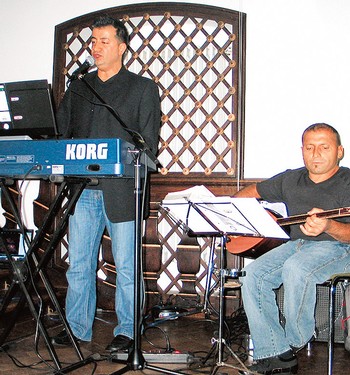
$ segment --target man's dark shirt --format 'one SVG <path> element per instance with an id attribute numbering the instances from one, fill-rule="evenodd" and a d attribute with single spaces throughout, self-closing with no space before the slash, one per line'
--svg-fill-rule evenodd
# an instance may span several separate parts
<path id="1" fill-rule="evenodd" d="M 118 118 L 129 128 L 140 133 L 154 154 L 157 153 L 161 117 L 159 94 L 158 88 L 153 81 L 130 72 L 123 67 L 117 74 L 105 82 L 99 79 L 96 72 L 88 73 L 84 78 L 98 93 L 108 105 L 112 107 L 117 112 L 117 118 L 108 110 L 82 80 L 76 80 L 71 83 L 60 105 L 57 115 L 58 129 L 63 138 L 120 138 L 132 143 L 132 138 L 119 122 Z M 135 211 L 134 178 L 101 178 L 98 185 L 90 188 L 103 190 L 106 211 L 109 218 L 112 222 L 123 222 L 135 219 Z"/>
<path id="2" fill-rule="evenodd" d="M 343 207 L 350 207 L 350 169 L 342 167 L 329 179 L 320 183 L 314 183 L 309 177 L 307 169 L 303 168 L 292 170 L 287 170 L 267 180 L 261 182 L 257 184 L 257 190 L 260 196 L 265 200 L 271 202 L 284 202 L 287 207 L 289 216 L 305 214 L 313 208 L 320 208 L 326 210 L 330 210 Z M 324 240 L 334 240 L 334 238 L 324 233 L 316 237 L 305 236 L 301 231 L 298 224 L 290 226 L 290 235 L 292 240 L 299 239 L 305 239 L 317 241 Z M 350 216 L 336 219 L 343 222 L 350 222 Z"/>

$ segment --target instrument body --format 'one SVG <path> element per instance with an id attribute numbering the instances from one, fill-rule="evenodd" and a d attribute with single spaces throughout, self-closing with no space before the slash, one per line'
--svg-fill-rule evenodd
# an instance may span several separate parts
<path id="1" fill-rule="evenodd" d="M 271 238 L 254 237 L 234 236 L 230 236 L 226 246 L 227 249 L 230 253 L 241 256 L 254 259 L 260 256 L 287 241 L 286 240 Z M 267 209 L 268 213 L 274 218 L 279 225 L 283 227 L 285 226 L 288 232 L 288 225 L 300 224 L 304 223 L 309 215 L 308 214 L 296 215 L 284 218 L 279 216 L 277 213 L 271 210 Z M 328 218 L 326 219 L 350 216 L 350 207 L 344 207 L 331 210 L 327 210 L 316 214 L 317 217 Z"/>
<path id="2" fill-rule="evenodd" d="M 80 176 L 84 177 L 88 176 L 101 177 L 134 177 L 134 162 L 133 153 L 135 146 L 121 139 L 113 139 L 105 138 L 103 139 L 35 140 L 12 140 L 0 141 L 0 176 L 12 178 L 46 178 L 50 176 Z M 147 165 L 150 169 L 155 170 L 155 165 L 147 156 L 143 155 L 140 162 Z"/>

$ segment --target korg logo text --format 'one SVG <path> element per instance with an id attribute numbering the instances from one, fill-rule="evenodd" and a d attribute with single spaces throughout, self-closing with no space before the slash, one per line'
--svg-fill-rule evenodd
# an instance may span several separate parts
<path id="1" fill-rule="evenodd" d="M 108 149 L 108 143 L 102 143 L 96 144 L 90 143 L 88 144 L 66 144 L 66 160 L 92 160 L 107 159 Z"/>

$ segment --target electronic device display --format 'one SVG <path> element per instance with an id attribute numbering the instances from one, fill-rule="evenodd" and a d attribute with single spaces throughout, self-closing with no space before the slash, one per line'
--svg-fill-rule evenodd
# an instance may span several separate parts
<path id="1" fill-rule="evenodd" d="M 7 101 L 6 95 L 5 88 L 3 84 L 0 84 L 0 120 L 1 128 L 4 129 L 8 129 L 12 126 L 11 119 L 10 110 Z"/>
<path id="2" fill-rule="evenodd" d="M 12 82 L 0 84 L 0 141 L 2 136 L 28 136 L 33 139 L 50 138 L 57 136 L 57 131 L 54 112 L 52 103 L 50 86 L 46 80 L 33 80 L 35 81 Z"/>

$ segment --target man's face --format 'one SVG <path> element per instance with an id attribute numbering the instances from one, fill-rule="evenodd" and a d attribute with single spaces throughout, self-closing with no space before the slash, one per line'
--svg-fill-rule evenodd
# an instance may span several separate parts
<path id="1" fill-rule="evenodd" d="M 312 130 L 305 133 L 303 140 L 302 152 L 305 166 L 308 169 L 310 178 L 315 182 L 321 182 L 331 177 L 339 168 L 338 164 L 343 155 L 343 147 L 338 145 L 336 135 L 327 129 L 320 129 L 316 131 Z"/>
<path id="2" fill-rule="evenodd" d="M 119 69 L 122 65 L 122 58 L 123 54 L 126 49 L 126 44 L 119 41 L 116 36 L 116 29 L 112 25 L 107 26 L 93 29 L 92 36 L 92 55 L 95 60 L 95 64 L 98 69 L 105 72 L 112 70 Z"/>

